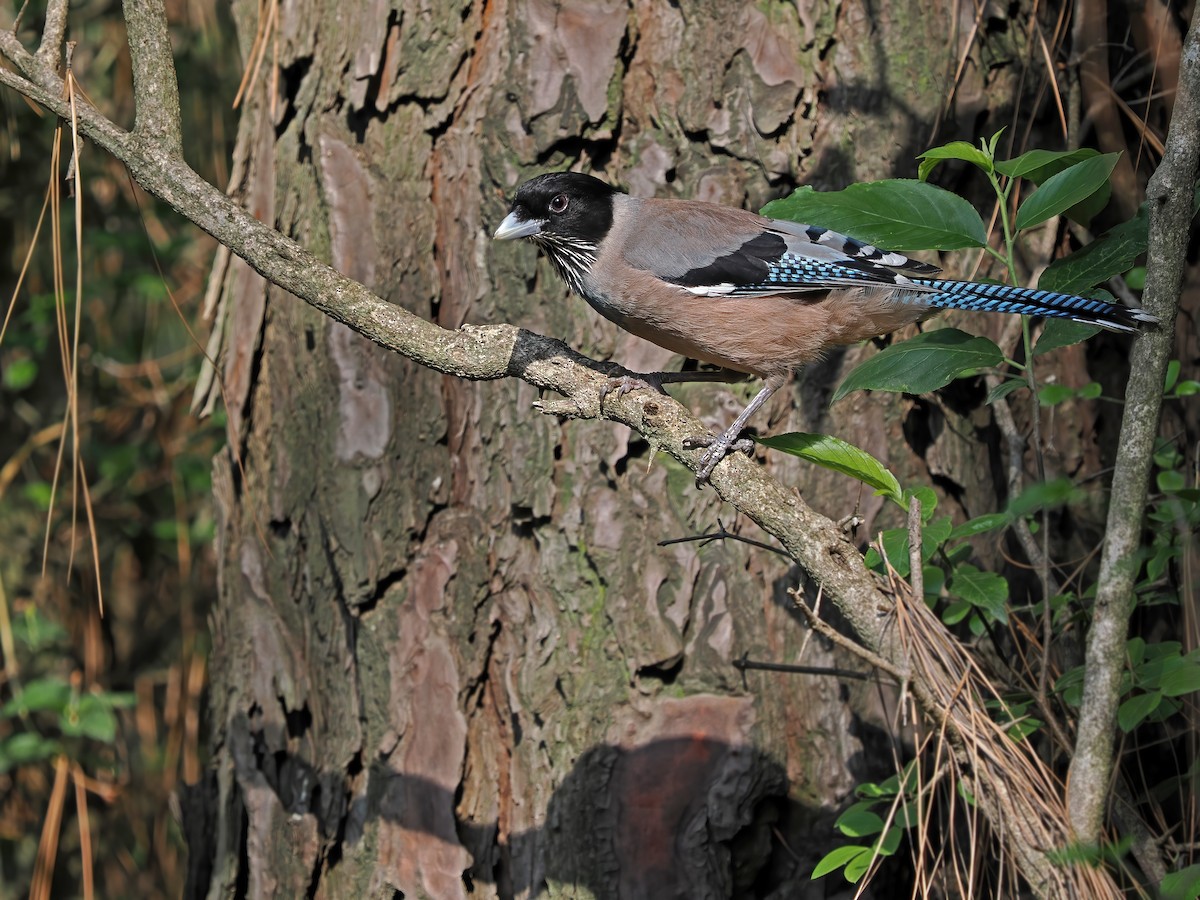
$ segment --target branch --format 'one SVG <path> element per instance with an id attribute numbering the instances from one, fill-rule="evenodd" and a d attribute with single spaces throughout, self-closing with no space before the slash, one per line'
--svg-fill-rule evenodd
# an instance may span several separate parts
<path id="1" fill-rule="evenodd" d="M 1149 214 L 1148 268 L 1142 304 L 1164 322 L 1162 328 L 1135 341 L 1131 353 L 1130 370 L 1092 624 L 1088 632 L 1085 678 L 1068 793 L 1071 820 L 1079 842 L 1097 845 L 1105 819 L 1113 768 L 1113 743 L 1129 621 L 1135 602 L 1133 588 L 1138 571 L 1137 549 L 1140 543 L 1154 440 L 1157 434 L 1166 365 L 1173 347 L 1173 324 L 1177 314 L 1193 209 L 1200 141 L 1200 25 L 1192 21 L 1181 58 L 1179 85 L 1163 158 L 1147 187 Z"/>
<path id="2" fill-rule="evenodd" d="M 137 129 L 125 133 L 81 98 L 76 99 L 80 132 L 125 164 L 137 182 L 246 261 L 257 273 L 381 346 L 444 374 L 475 380 L 516 377 L 567 398 L 549 407 L 572 417 L 601 418 L 626 425 L 694 471 L 704 452 L 683 450 L 683 439 L 706 430 L 683 406 L 668 397 L 643 390 L 599 400 L 611 368 L 587 359 L 559 342 L 510 325 L 468 326 L 452 331 L 423 320 L 337 272 L 296 243 L 254 217 L 192 171 L 179 155 L 176 133 L 177 108 L 152 113 L 145 104 L 173 101 L 175 84 L 139 88 Z M 745 456 L 733 455 L 714 470 L 710 482 L 720 497 L 774 536 L 836 604 L 863 642 L 880 657 L 880 667 L 897 674 L 910 670 L 906 649 L 894 625 L 895 598 L 884 589 L 836 524 L 812 511 L 798 496 Z M 1048 897 L 1058 884 L 1077 878 L 1093 887 L 1078 894 L 1117 897 L 1116 887 L 1095 889 L 1097 874 L 1083 867 L 1054 868 L 1045 854 L 1067 840 L 1064 816 L 1045 824 L 1031 807 L 1023 785 L 1006 784 L 1001 776 L 980 771 L 977 795 L 981 810 L 995 823 L 1035 892 Z M 7 57 L 21 74 L 0 67 L 1 82 L 65 118 L 70 117 L 57 72 L 26 52 L 12 34 L 0 33 L 0 55 Z M 950 676 L 933 667 L 911 677 L 910 690 L 927 715 L 955 734 L 962 718 L 951 714 L 952 705 L 986 718 L 982 696 L 949 691 L 936 680 Z M 134 65 L 151 79 L 172 63 L 160 10 L 129 26 L 133 54 L 146 56 Z M 959 646 L 938 621 L 932 618 L 933 640 Z M 973 759 L 963 753 L 960 764 L 970 768 Z M 126 8 L 149 4 L 151 0 L 126 3 Z"/>
<path id="3" fill-rule="evenodd" d="M 162 151 L 182 156 L 182 134 L 178 85 L 165 10 L 163 4 L 141 0 L 125 0 L 124 10 L 131 56 L 135 105 L 135 134 L 158 140 Z"/>
<path id="4" fill-rule="evenodd" d="M 51 0 L 47 5 L 42 39 L 37 52 L 37 57 L 42 64 L 57 67 L 61 59 L 62 48 L 67 24 L 68 0 Z"/>

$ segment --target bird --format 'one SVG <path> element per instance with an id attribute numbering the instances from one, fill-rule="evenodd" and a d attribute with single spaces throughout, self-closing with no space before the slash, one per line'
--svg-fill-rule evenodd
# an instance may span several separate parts
<path id="1" fill-rule="evenodd" d="M 937 278 L 940 268 L 818 226 L 764 217 L 747 210 L 693 200 L 634 198 L 593 175 L 554 171 L 534 177 L 518 186 L 508 212 L 493 235 L 496 240 L 526 239 L 541 248 L 565 284 L 596 311 L 625 330 L 685 357 L 764 380 L 762 389 L 721 435 L 691 438 L 684 447 L 707 447 L 697 465 L 697 484 L 703 483 L 731 449 L 749 444 L 738 440 L 750 419 L 795 370 L 820 358 L 828 349 L 885 335 L 948 308 L 1063 318 L 1117 332 L 1134 333 L 1158 319 L 1138 308 L 1051 291 Z M 664 382 L 712 379 L 703 373 L 649 373 L 636 379 L 659 390 Z M 622 393 L 635 382 L 621 381 Z"/>

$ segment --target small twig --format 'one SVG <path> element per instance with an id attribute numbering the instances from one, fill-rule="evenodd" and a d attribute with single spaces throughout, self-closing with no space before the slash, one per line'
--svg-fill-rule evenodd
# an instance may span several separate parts
<path id="1" fill-rule="evenodd" d="M 12 35 L 16 36 L 19 30 L 24 15 L 28 7 L 30 0 L 24 0 L 20 9 L 16 14 L 11 31 Z"/>
<path id="2" fill-rule="evenodd" d="M 910 573 L 910 581 L 914 596 L 918 598 L 924 598 L 923 569 L 923 550 L 922 517 L 921 503 L 917 495 L 913 494 L 910 498 L 907 523 L 908 529 Z"/>
<path id="3" fill-rule="evenodd" d="M 141 0 L 123 5 L 131 57 L 135 106 L 134 135 L 152 142 L 157 151 L 173 156 L 182 156 L 182 133 L 178 84 L 165 9 L 161 0 Z"/>
<path id="4" fill-rule="evenodd" d="M 729 539 L 778 554 L 786 558 L 793 559 L 784 549 L 761 541 L 727 531 L 721 520 L 718 518 L 718 530 L 712 533 L 667 539 L 658 542 L 657 546 L 664 547 L 676 544 L 692 542 L 701 542 L 702 546 L 714 541 Z"/>
<path id="5" fill-rule="evenodd" d="M 733 660 L 731 664 L 741 672 L 754 670 L 798 674 L 818 675 L 865 681 L 875 680 L 873 676 L 862 672 L 834 667 L 801 665 L 766 662 L 751 660 L 746 653 L 738 659 Z"/>
<path id="6" fill-rule="evenodd" d="M 36 53 L 39 62 L 57 67 L 62 49 L 67 24 L 68 0 L 49 0 L 46 11 L 44 28 L 41 42 Z M 23 14 L 25 8 L 23 4 L 21 12 Z M 14 36 L 17 29 L 14 25 Z"/>
<path id="7" fill-rule="evenodd" d="M 805 603 L 799 590 L 792 588 L 788 592 L 811 628 L 837 645 L 847 650 L 875 667 L 884 671 L 893 676 L 897 682 L 904 683 L 908 678 L 907 673 L 895 665 L 853 640 L 843 635 L 817 616 L 815 612 Z"/>

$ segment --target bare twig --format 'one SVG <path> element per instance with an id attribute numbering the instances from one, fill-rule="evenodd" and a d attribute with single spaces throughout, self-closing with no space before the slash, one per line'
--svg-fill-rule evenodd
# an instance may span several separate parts
<path id="1" fill-rule="evenodd" d="M 47 5 L 44 27 L 41 42 L 37 51 L 37 57 L 41 63 L 56 67 L 60 62 L 67 23 L 68 0 L 51 0 Z"/>
<path id="2" fill-rule="evenodd" d="M 182 155 L 182 137 L 178 87 L 164 4 L 152 2 L 134 2 L 123 5 L 131 56 L 136 116 L 134 134 L 155 142 L 160 151 L 173 155 Z"/>
<path id="3" fill-rule="evenodd" d="M 808 606 L 799 590 L 789 588 L 789 593 L 793 598 L 797 607 L 813 630 L 819 633 L 835 644 L 847 650 L 873 666 L 890 674 L 899 682 L 905 682 L 908 677 L 904 670 L 892 662 L 883 658 L 866 647 L 840 633 L 818 616 L 814 610 Z"/>
<path id="4" fill-rule="evenodd" d="M 875 680 L 872 675 L 858 671 L 834 667 L 776 663 L 752 660 L 745 655 L 730 663 L 740 671 L 766 671 L 793 674 L 803 674 L 833 677 L 845 679 L 869 681 Z"/>
<path id="5" fill-rule="evenodd" d="M 1173 344 L 1173 324 L 1178 308 L 1200 148 L 1200 27 L 1193 19 L 1184 44 L 1177 95 L 1163 160 L 1148 184 L 1149 233 L 1147 278 L 1143 298 L 1144 307 L 1160 317 L 1164 325 L 1134 342 L 1130 362 L 1131 375 L 1127 390 L 1097 591 L 1086 651 L 1086 672 L 1068 794 L 1071 819 L 1080 842 L 1095 844 L 1102 832 L 1113 764 L 1113 741 L 1129 621 L 1135 602 L 1133 589 L 1138 567 L 1136 550 L 1140 542 L 1154 438 L 1157 433 L 1165 369 Z"/>
<path id="6" fill-rule="evenodd" d="M 907 523 L 909 546 L 910 568 L 910 581 L 914 597 L 924 597 L 923 573 L 923 544 L 921 502 L 915 494 L 910 499 Z"/>

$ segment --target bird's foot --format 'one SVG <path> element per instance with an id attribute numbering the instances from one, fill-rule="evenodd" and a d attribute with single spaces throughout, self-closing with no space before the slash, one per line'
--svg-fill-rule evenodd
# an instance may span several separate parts
<path id="1" fill-rule="evenodd" d="M 627 373 L 622 375 L 611 375 L 600 389 L 599 400 L 601 404 L 609 394 L 615 391 L 618 397 L 622 397 L 634 390 L 642 388 L 665 394 L 661 379 L 654 373 L 639 374 Z"/>
<path id="2" fill-rule="evenodd" d="M 740 430 L 736 432 L 729 430 L 717 436 L 699 436 L 687 438 L 683 442 L 683 448 L 689 450 L 707 447 L 706 451 L 700 458 L 696 476 L 696 485 L 700 486 L 707 482 L 716 465 L 731 452 L 743 452 L 749 455 L 753 452 L 754 442 L 747 438 L 738 438 Z"/>

